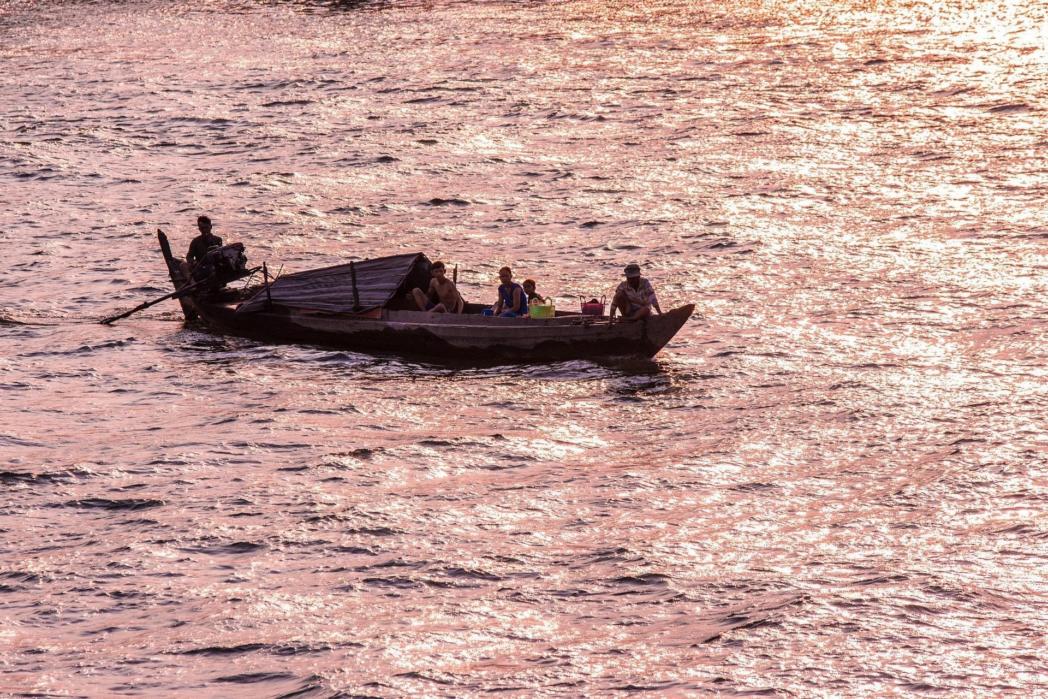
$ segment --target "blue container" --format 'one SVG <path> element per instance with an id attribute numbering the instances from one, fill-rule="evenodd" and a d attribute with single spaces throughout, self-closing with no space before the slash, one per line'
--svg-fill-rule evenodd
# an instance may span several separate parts
<path id="1" fill-rule="evenodd" d="M 482 314 L 484 316 L 489 316 L 487 317 L 493 316 L 493 310 L 489 308 L 485 308 L 487 309 L 483 309 Z"/>

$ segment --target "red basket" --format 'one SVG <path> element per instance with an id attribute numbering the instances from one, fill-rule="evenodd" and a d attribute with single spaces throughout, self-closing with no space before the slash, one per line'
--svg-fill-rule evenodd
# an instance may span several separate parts
<path id="1" fill-rule="evenodd" d="M 582 315 L 591 316 L 603 316 L 605 311 L 606 297 L 602 296 L 599 301 L 595 298 L 594 298 L 586 302 L 585 297 L 580 297 Z"/>

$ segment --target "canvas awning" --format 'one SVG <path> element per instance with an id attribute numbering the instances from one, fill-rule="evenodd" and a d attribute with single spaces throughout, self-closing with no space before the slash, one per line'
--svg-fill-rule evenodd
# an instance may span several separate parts
<path id="1" fill-rule="evenodd" d="M 411 253 L 353 262 L 352 267 L 346 264 L 295 273 L 282 276 L 270 284 L 268 293 L 263 289 L 238 307 L 237 313 L 248 313 L 266 310 L 271 302 L 273 306 L 336 313 L 350 313 L 386 306 L 413 272 L 423 280 L 428 280 L 429 260 L 423 253 Z M 355 272 L 359 308 L 354 308 L 353 277 Z"/>

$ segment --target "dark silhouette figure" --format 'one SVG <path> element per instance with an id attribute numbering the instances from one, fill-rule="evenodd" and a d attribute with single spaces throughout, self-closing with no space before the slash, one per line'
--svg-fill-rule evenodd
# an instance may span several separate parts
<path id="1" fill-rule="evenodd" d="M 222 246 L 222 239 L 212 233 L 212 223 L 209 217 L 202 215 L 197 218 L 197 224 L 200 234 L 192 240 L 187 254 L 186 259 L 190 267 L 195 266 L 206 254 L 212 248 Z"/>

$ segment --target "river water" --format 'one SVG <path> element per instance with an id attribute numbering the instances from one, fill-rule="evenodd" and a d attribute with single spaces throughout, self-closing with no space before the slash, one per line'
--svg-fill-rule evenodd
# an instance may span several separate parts
<path id="1" fill-rule="evenodd" d="M 658 696 L 1048 695 L 1048 436 L 1048 118 L 1048 12 L 1043 4 L 992 0 L 832 2 L 828 0 L 472 2 L 0 2 L 0 628 L 0 695 L 9 696 Z M 154 238 L 159 226 L 183 253 L 203 212 L 227 242 L 244 241 L 250 260 L 286 272 L 383 254 L 421 250 L 456 267 L 467 300 L 493 302 L 497 268 L 507 263 L 569 308 L 577 297 L 609 293 L 627 262 L 641 263 L 666 308 L 694 301 L 698 313 L 656 359 L 471 368 L 222 337 L 183 324 L 172 301 L 106 328 L 92 321 L 170 290 Z"/>

